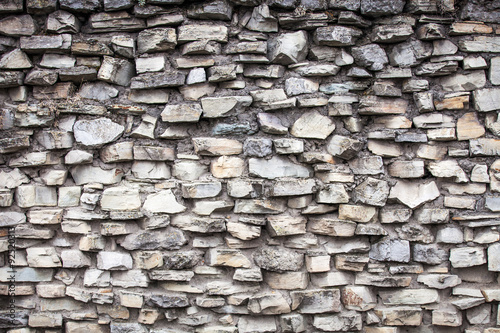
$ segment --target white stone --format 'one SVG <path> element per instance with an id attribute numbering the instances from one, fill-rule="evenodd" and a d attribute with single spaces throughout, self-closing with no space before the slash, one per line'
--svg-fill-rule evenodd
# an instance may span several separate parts
<path id="1" fill-rule="evenodd" d="M 144 203 L 143 208 L 147 211 L 154 213 L 161 213 L 174 214 L 182 212 L 186 210 L 186 207 L 178 203 L 174 195 L 171 190 L 163 190 L 157 193 L 148 195 Z"/>
<path id="2" fill-rule="evenodd" d="M 80 120 L 75 123 L 73 129 L 76 141 L 86 146 L 93 147 L 99 147 L 106 143 L 112 142 L 118 139 L 124 131 L 124 127 L 114 122 L 107 118 L 99 118 L 92 120 Z"/>

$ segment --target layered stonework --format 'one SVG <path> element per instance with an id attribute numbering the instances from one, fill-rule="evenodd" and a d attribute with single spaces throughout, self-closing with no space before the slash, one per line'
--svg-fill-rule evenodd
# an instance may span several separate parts
<path id="1" fill-rule="evenodd" d="M 363 332 L 372 333 L 437 332 L 500 333 L 499 301 L 500 235 L 500 8 L 496 1 L 405 0 L 216 0 L 199 2 L 179 0 L 0 0 L 0 304 L 0 331 L 12 333 L 58 332 L 165 333 Z"/>

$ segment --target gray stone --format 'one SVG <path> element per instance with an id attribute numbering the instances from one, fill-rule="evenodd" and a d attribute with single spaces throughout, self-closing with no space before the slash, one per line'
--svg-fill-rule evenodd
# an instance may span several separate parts
<path id="1" fill-rule="evenodd" d="M 281 248 L 267 247 L 263 247 L 253 253 L 253 259 L 257 266 L 269 271 L 279 272 L 290 271 L 294 271 L 299 270 L 303 265 L 304 256 L 294 251 Z"/>
<path id="2" fill-rule="evenodd" d="M 362 319 L 361 314 L 354 311 L 347 311 L 339 314 L 329 315 L 315 315 L 313 319 L 313 326 L 323 331 L 356 331 L 361 330 L 362 326 Z"/>
<path id="3" fill-rule="evenodd" d="M 432 44 L 420 41 L 421 40 L 410 40 L 403 43 L 398 44 L 394 47 L 389 55 L 390 65 L 395 66 L 406 67 L 415 66 L 421 62 L 422 60 L 430 57 L 432 53 L 433 49 Z"/>
<path id="4" fill-rule="evenodd" d="M 307 47 L 307 33 L 304 31 L 298 31 L 293 33 L 288 33 L 279 35 L 276 39 L 270 42 L 270 57 L 272 62 L 287 65 L 294 63 L 297 63 L 305 59 L 308 50 Z"/>
<path id="5" fill-rule="evenodd" d="M 230 116 L 234 113 L 242 111 L 252 103 L 252 98 L 249 96 L 227 96 L 223 97 L 209 97 L 201 99 L 201 103 L 203 110 L 203 116 L 209 118 L 213 118 Z"/>
<path id="6" fill-rule="evenodd" d="M 385 181 L 369 177 L 355 188 L 353 194 L 355 200 L 369 205 L 378 206 L 384 206 L 387 199 L 389 195 L 389 184 Z"/>
<path id="7" fill-rule="evenodd" d="M 266 4 L 262 4 L 253 9 L 252 14 L 247 24 L 246 23 L 246 28 L 250 30 L 264 32 L 278 32 L 278 21 L 275 17 L 271 15 L 268 7 Z"/>
<path id="8" fill-rule="evenodd" d="M 486 88 L 484 89 L 478 89 L 473 92 L 474 104 L 476 110 L 480 112 L 485 112 L 497 110 L 499 109 L 498 104 L 500 101 L 500 95 L 499 93 L 500 89 L 492 88 Z"/>
<path id="9" fill-rule="evenodd" d="M 405 1 L 401 0 L 394 1 L 386 0 L 361 0 L 361 4 L 360 8 L 363 15 L 373 16 L 378 17 L 376 16 L 381 16 L 394 14 L 398 14 L 402 12 L 405 5 Z"/>
<path id="10" fill-rule="evenodd" d="M 363 146 L 362 142 L 355 139 L 352 139 L 348 137 L 338 135 L 334 135 L 328 143 L 326 148 L 328 152 L 334 156 L 340 157 L 340 158 L 348 160 L 352 158 L 357 155 L 358 151 L 360 151 Z"/>
<path id="11" fill-rule="evenodd" d="M 129 235 L 119 242 L 122 247 L 128 250 L 149 250 L 164 249 L 173 250 L 181 247 L 188 242 L 183 232 L 177 229 L 170 228 L 160 231 L 145 231 Z"/>
<path id="12" fill-rule="evenodd" d="M 257 116 L 258 122 L 262 131 L 266 133 L 273 134 L 284 134 L 288 133 L 288 128 L 282 125 L 281 120 L 277 117 L 271 114 L 265 113 L 259 113 Z"/>
<path id="13" fill-rule="evenodd" d="M 248 138 L 244 143 L 243 148 L 245 155 L 249 156 L 264 157 L 272 154 L 272 148 L 273 144 L 270 139 L 264 139 Z"/>
<path id="14" fill-rule="evenodd" d="M 154 28 L 141 31 L 137 38 L 137 49 L 139 53 L 151 53 L 167 51 L 175 49 L 177 43 L 176 38 L 176 33 L 175 29 L 171 28 Z"/>
<path id="15" fill-rule="evenodd" d="M 232 17 L 232 6 L 225 0 L 212 0 L 205 3 L 192 5 L 188 8 L 187 15 L 189 18 L 211 20 L 225 20 L 229 21 Z"/>
<path id="16" fill-rule="evenodd" d="M 380 25 L 373 28 L 371 33 L 371 37 L 372 42 L 379 43 L 393 43 L 402 42 L 406 40 L 413 34 L 413 30 L 411 25 L 407 24 L 400 24 L 396 25 Z"/>
<path id="17" fill-rule="evenodd" d="M 308 167 L 293 163 L 292 161 L 283 157 L 275 156 L 268 160 L 252 158 L 249 161 L 249 173 L 252 175 L 263 178 L 272 179 L 283 177 L 287 177 L 304 178 L 310 177 L 311 171 Z"/>
<path id="18" fill-rule="evenodd" d="M 9 16 L 1 20 L 0 21 L 0 33 L 3 35 L 15 37 L 26 36 L 30 36 L 34 34 L 36 30 L 35 22 L 30 15 L 20 15 L 18 16 Z"/>
<path id="19" fill-rule="evenodd" d="M 111 98 L 118 96 L 119 91 L 111 85 L 101 82 L 90 83 L 85 83 L 80 89 L 79 93 L 81 97 L 91 99 L 103 101 L 104 100 L 108 100 Z"/>
<path id="20" fill-rule="evenodd" d="M 314 41 L 317 45 L 334 46 L 348 46 L 355 45 L 356 40 L 362 35 L 361 30 L 355 28 L 340 26 L 330 26 L 328 27 L 320 27 L 313 33 Z"/>
<path id="21" fill-rule="evenodd" d="M 413 248 L 413 261 L 419 262 L 431 265 L 438 265 L 444 262 L 448 259 L 448 253 L 443 249 L 439 248 L 436 244 L 426 245 L 419 244 L 415 244 Z"/>
<path id="22" fill-rule="evenodd" d="M 175 72 L 171 71 L 167 71 L 164 73 L 151 73 L 141 74 L 131 79 L 130 88 L 133 89 L 146 89 L 161 88 L 182 86 L 185 82 L 186 74 L 178 71 Z"/>
<path id="23" fill-rule="evenodd" d="M 405 181 L 398 181 L 395 186 L 392 187 L 389 197 L 396 199 L 402 203 L 413 209 L 418 207 L 425 203 L 433 200 L 439 197 L 440 193 L 435 182 L 425 183 L 416 183 Z"/>
<path id="24" fill-rule="evenodd" d="M 389 239 L 385 239 L 373 245 L 369 253 L 370 258 L 380 261 L 387 261 L 406 262 L 410 262 L 410 246 L 408 240 Z"/>
<path id="25" fill-rule="evenodd" d="M 111 121 L 107 118 L 100 118 L 92 120 L 80 120 L 75 123 L 73 129 L 76 141 L 86 146 L 93 147 L 97 147 L 116 140 L 121 136 L 124 130 L 124 127 Z"/>
<path id="26" fill-rule="evenodd" d="M 352 54 L 357 64 L 361 66 L 366 67 L 371 70 L 376 71 L 382 70 L 389 61 L 385 52 L 378 44 L 368 44 L 366 45 L 352 48 Z"/>

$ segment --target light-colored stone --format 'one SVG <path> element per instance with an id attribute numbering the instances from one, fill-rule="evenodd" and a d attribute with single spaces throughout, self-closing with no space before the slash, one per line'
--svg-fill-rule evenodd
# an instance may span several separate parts
<path id="1" fill-rule="evenodd" d="M 412 182 L 404 181 L 398 181 L 395 186 L 392 187 L 388 198 L 393 198 L 413 209 L 418 207 L 425 203 L 433 200 L 440 196 L 440 193 L 435 182 L 423 183 Z"/>
<path id="2" fill-rule="evenodd" d="M 335 124 L 327 117 L 322 115 L 316 111 L 312 111 L 314 112 L 307 113 L 301 116 L 294 124 L 291 129 L 290 133 L 297 137 L 303 138 L 307 138 L 326 139 L 335 129 Z"/>
<path id="3" fill-rule="evenodd" d="M 171 190 L 162 190 L 157 193 L 148 195 L 144 203 L 143 208 L 147 211 L 154 213 L 161 213 L 174 214 L 182 212 L 186 210 L 186 207 L 181 204 L 177 202 L 175 195 L 173 194 Z"/>
<path id="4" fill-rule="evenodd" d="M 122 134 L 124 130 L 124 127 L 114 122 L 107 118 L 100 118 L 92 120 L 80 120 L 75 123 L 73 129 L 76 141 L 88 147 L 98 147 L 110 142 L 117 140 Z"/>

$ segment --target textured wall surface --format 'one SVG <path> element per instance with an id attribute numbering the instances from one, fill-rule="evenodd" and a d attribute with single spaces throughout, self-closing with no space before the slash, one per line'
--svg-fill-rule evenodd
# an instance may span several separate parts
<path id="1" fill-rule="evenodd" d="M 500 269 L 500 123 L 500 5 L 499 1 L 406 0 L 219 0 L 200 2 L 177 0 L 0 0 L 0 331 L 14 333 L 57 332 L 167 333 L 352 332 L 383 333 L 426 332 L 500 333 L 498 273 Z"/>

